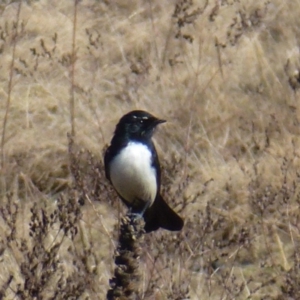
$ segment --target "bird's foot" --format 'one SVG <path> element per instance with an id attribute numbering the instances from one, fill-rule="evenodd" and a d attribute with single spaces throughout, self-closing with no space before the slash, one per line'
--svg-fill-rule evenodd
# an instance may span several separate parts
<path id="1" fill-rule="evenodd" d="M 138 219 L 143 218 L 143 214 L 139 213 L 131 212 L 130 214 L 132 215 L 134 219 Z"/>

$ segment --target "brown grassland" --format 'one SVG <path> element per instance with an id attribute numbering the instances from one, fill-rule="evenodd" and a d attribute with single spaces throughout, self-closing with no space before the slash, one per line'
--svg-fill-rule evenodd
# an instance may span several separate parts
<path id="1" fill-rule="evenodd" d="M 97 1 L 97 0 L 0 1 L 0 117 L 1 141 L 0 202 L 0 299 L 105 299 L 114 270 L 114 258 L 121 218 L 126 211 L 105 179 L 102 158 L 103 151 L 110 141 L 116 123 L 123 114 L 134 109 L 143 109 L 169 121 L 154 134 L 162 166 L 162 192 L 166 200 L 185 220 L 185 227 L 179 234 L 160 230 L 145 236 L 141 246 L 139 296 L 130 299 L 279 299 L 300 299 L 300 89 L 300 1 L 208 0 L 150 1 L 127 0 Z"/>

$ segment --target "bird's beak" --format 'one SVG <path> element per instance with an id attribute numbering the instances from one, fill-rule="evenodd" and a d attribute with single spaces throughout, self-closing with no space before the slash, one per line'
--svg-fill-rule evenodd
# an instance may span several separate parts
<path id="1" fill-rule="evenodd" d="M 161 119 L 157 119 L 155 120 L 154 121 L 155 125 L 156 125 L 167 122 L 166 120 Z"/>

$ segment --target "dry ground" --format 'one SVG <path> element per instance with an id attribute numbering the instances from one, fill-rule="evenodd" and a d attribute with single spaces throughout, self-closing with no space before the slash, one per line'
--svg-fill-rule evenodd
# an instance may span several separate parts
<path id="1" fill-rule="evenodd" d="M 299 133 L 300 107 L 299 100 L 300 74 L 300 2 L 279 0 L 201 1 L 129 1 L 118 0 L 108 1 L 82 0 L 75 6 L 74 1 L 40 0 L 18 2 L 0 1 L 0 63 L 1 177 L 0 188 L 1 196 L 0 299 L 104 299 L 114 267 L 113 258 L 118 229 L 118 219 L 125 211 L 103 177 L 102 152 L 110 140 L 116 123 L 123 114 L 133 109 L 144 109 L 169 121 L 156 132 L 156 142 L 163 167 L 163 193 L 170 204 L 186 219 L 185 230 L 177 234 L 161 231 L 146 235 L 141 262 L 141 299 L 300 299 L 300 212 Z M 75 133 L 75 149 L 68 150 L 67 134 L 73 125 Z M 69 166 L 70 158 L 77 180 L 73 190 Z"/>

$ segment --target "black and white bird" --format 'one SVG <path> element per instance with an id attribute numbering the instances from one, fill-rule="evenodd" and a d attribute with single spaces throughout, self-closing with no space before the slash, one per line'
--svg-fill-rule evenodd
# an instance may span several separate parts
<path id="1" fill-rule="evenodd" d="M 135 110 L 124 115 L 119 121 L 117 125 L 110 145 L 106 151 L 104 159 L 106 177 L 111 183 L 121 199 L 133 212 L 143 216 L 145 221 L 145 231 L 150 232 L 162 228 L 173 231 L 178 231 L 182 229 L 184 223 L 181 217 L 174 212 L 163 199 L 160 193 L 161 177 L 160 164 L 156 150 L 151 138 L 157 125 L 167 121 L 161 120 L 146 112 L 141 110 Z"/>

